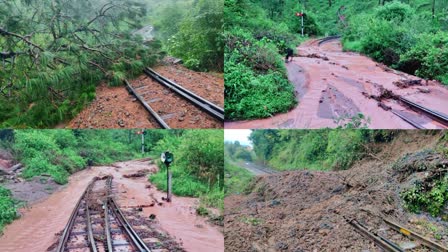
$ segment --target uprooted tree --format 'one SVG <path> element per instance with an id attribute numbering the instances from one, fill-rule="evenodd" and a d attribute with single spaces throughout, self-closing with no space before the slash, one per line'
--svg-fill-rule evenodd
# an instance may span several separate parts
<path id="1" fill-rule="evenodd" d="M 160 46 L 158 42 L 143 43 L 141 38 L 133 35 L 132 31 L 142 26 L 142 21 L 146 14 L 146 4 L 138 0 L 11 0 L 0 0 L 0 81 L 0 126 L 21 126 L 44 127 L 72 117 L 89 101 L 95 97 L 95 86 L 102 78 L 114 86 L 120 84 L 126 75 L 138 74 L 144 66 L 153 63 L 157 59 Z"/>

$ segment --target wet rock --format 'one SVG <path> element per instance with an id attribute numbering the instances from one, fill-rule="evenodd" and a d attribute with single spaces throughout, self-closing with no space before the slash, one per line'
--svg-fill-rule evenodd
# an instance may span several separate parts
<path id="1" fill-rule="evenodd" d="M 431 92 L 430 89 L 426 88 L 418 88 L 418 90 L 422 93 L 430 93 Z"/>
<path id="2" fill-rule="evenodd" d="M 288 245 L 286 243 L 282 242 L 278 242 L 277 244 L 276 242 L 275 248 L 278 250 L 286 250 L 288 249 Z"/>
<path id="3" fill-rule="evenodd" d="M 413 242 L 403 242 L 398 245 L 402 248 L 402 249 L 407 250 L 413 249 L 419 246 L 417 245 L 419 244 L 417 244 Z"/>
<path id="4" fill-rule="evenodd" d="M 269 205 L 271 207 L 277 206 L 281 204 L 282 203 L 278 200 L 275 200 L 275 199 L 271 201 Z"/>

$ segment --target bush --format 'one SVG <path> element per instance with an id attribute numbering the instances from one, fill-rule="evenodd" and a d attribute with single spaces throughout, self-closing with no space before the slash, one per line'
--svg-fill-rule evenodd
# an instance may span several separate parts
<path id="1" fill-rule="evenodd" d="M 161 153 L 168 150 L 174 154 L 174 161 L 170 167 L 172 174 L 172 189 L 173 194 L 181 196 L 200 197 L 202 204 L 223 209 L 223 192 L 224 183 L 223 130 L 190 130 L 188 131 L 183 131 L 178 135 L 170 135 L 160 140 L 152 150 L 152 154 L 155 158 L 159 159 Z M 166 178 L 166 167 L 159 160 L 158 165 L 160 168 L 159 172 L 150 176 L 149 180 L 156 185 L 159 190 L 167 191 Z"/>
<path id="2" fill-rule="evenodd" d="M 0 233 L 1 233 L 5 225 L 6 225 L 12 222 L 12 221 L 18 217 L 17 212 L 17 205 L 15 201 L 11 198 L 11 192 L 7 189 L 0 187 Z"/>

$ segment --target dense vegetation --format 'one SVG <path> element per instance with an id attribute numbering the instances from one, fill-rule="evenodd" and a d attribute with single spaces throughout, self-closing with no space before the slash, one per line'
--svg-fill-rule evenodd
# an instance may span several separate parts
<path id="1" fill-rule="evenodd" d="M 184 60 L 186 66 L 198 70 L 212 70 L 223 71 L 223 43 L 222 33 L 223 21 L 222 0 L 216 1 L 201 0 L 197 1 L 116 0 L 82 0 L 78 1 L 56 0 L 0 0 L 0 127 L 21 128 L 47 128 L 72 118 L 95 98 L 96 86 L 103 82 L 109 85 L 122 85 L 124 79 L 140 74 L 144 66 L 151 66 L 165 55 L 165 51 Z M 157 33 L 162 39 L 144 39 L 136 31 L 154 21 Z"/>
<path id="2" fill-rule="evenodd" d="M 280 130 L 254 130 L 251 135 L 250 138 L 254 145 L 254 150 L 258 158 L 262 161 L 279 170 L 311 169 L 322 170 L 336 170 L 347 169 L 352 165 L 354 161 L 361 159 L 365 154 L 366 144 L 372 142 L 386 142 L 392 140 L 395 133 L 394 131 L 376 131 L 363 129 L 359 130 L 337 130 L 324 129 L 320 130 L 302 130 L 298 131 Z"/>
<path id="3" fill-rule="evenodd" d="M 283 53 L 287 47 L 295 48 L 299 41 L 297 34 L 297 25 L 294 19 L 282 21 L 276 16 L 272 16 L 264 4 L 266 2 L 243 0 L 226 0 L 224 5 L 225 27 L 225 52 L 224 56 L 225 68 L 225 111 L 227 119 L 251 119 L 271 116 L 276 113 L 287 111 L 296 105 L 293 86 L 288 81 L 284 64 Z"/>
<path id="4" fill-rule="evenodd" d="M 144 44 L 141 37 L 132 36 L 132 31 L 141 27 L 146 15 L 146 7 L 144 2 L 136 0 L 118 0 L 106 1 L 88 0 L 76 1 L 54 0 L 2 0 L 0 11 L 0 55 L 1 59 L 0 72 L 0 127 L 48 127 L 73 117 L 90 101 L 95 97 L 95 87 L 103 80 L 112 85 L 121 85 L 124 78 L 141 72 L 143 66 L 153 64 L 159 56 L 160 43 L 156 41 Z"/>
<path id="5" fill-rule="evenodd" d="M 411 74 L 428 79 L 436 79 L 448 85 L 448 32 L 448 0 L 371 0 L 367 1 L 335 0 L 326 1 L 316 0 L 270 0 L 266 1 L 250 0 L 226 0 L 224 9 L 225 17 L 225 81 L 226 117 L 231 120 L 268 117 L 276 113 L 287 111 L 295 105 L 293 90 L 287 79 L 282 56 L 286 47 L 294 48 L 302 40 L 299 36 L 301 23 L 294 13 L 305 10 L 305 36 L 322 36 L 338 34 L 343 36 L 343 45 L 345 49 L 363 53 L 385 64 Z"/>
<path id="6" fill-rule="evenodd" d="M 129 160 L 133 158 L 140 157 L 140 149 L 141 144 L 139 136 L 135 135 L 131 130 L 14 130 L 12 139 L 2 141 L 2 145 L 10 149 L 16 159 L 25 166 L 22 176 L 26 179 L 45 174 L 51 176 L 58 184 L 63 184 L 67 183 L 69 175 L 90 165 L 98 165 L 111 163 L 116 161 Z M 151 131 L 150 136 L 146 140 L 147 148 L 151 148 L 154 143 L 152 139 L 157 139 L 163 136 L 157 131 Z"/>
<path id="7" fill-rule="evenodd" d="M 4 227 L 6 225 L 10 223 L 16 218 L 18 217 L 16 212 L 17 208 L 17 203 L 12 199 L 10 191 L 0 186 L 0 234 L 1 234 Z"/>
<path id="8" fill-rule="evenodd" d="M 224 67 L 223 62 L 224 41 L 222 36 L 223 28 L 223 0 L 218 0 L 180 1 L 172 0 L 170 1 L 151 1 L 149 8 L 150 22 L 154 24 L 156 35 L 161 37 L 165 49 L 169 54 L 183 59 L 185 66 L 195 70 L 208 71 L 212 70 L 222 72 Z"/>
<path id="9" fill-rule="evenodd" d="M 245 146 L 242 145 L 237 141 L 233 142 L 224 142 L 224 154 L 225 188 L 225 195 L 234 194 L 239 194 L 243 193 L 246 187 L 254 176 L 251 173 L 245 169 L 238 166 L 238 162 L 254 161 L 256 158 L 254 153 Z"/>
<path id="10" fill-rule="evenodd" d="M 178 131 L 178 134 L 170 134 L 160 140 L 152 150 L 153 157 L 160 161 L 160 153 L 168 150 L 174 154 L 174 163 L 169 167 L 173 175 L 173 193 L 177 195 L 184 196 L 201 197 L 201 203 L 218 208 L 223 210 L 224 184 L 224 166 L 223 143 L 223 130 L 189 130 L 187 131 Z M 148 178 L 160 189 L 166 191 L 166 166 L 159 161 L 160 172 Z"/>

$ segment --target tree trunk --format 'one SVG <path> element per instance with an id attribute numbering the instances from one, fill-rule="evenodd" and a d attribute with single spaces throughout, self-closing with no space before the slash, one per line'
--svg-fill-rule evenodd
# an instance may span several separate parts
<path id="1" fill-rule="evenodd" d="M 435 6 L 436 0 L 433 0 L 432 9 L 433 20 L 435 17 Z"/>

